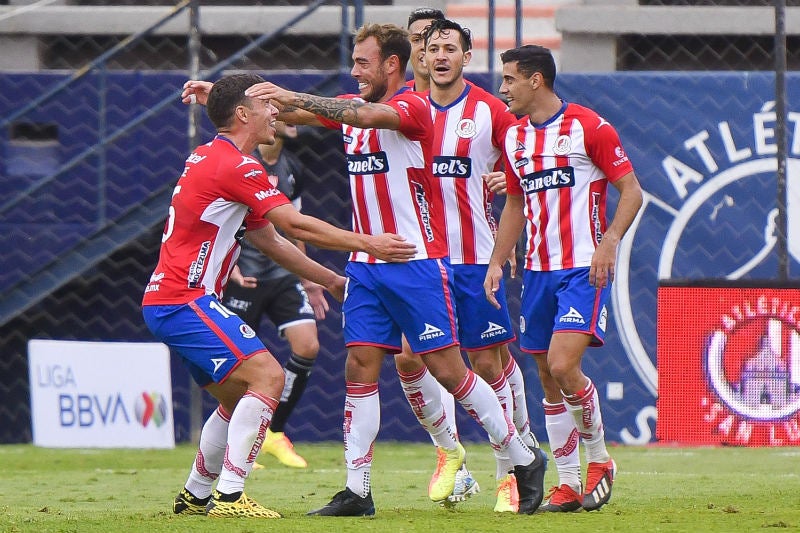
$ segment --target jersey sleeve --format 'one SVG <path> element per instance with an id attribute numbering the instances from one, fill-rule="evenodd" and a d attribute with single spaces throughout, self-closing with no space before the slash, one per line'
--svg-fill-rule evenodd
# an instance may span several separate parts
<path id="1" fill-rule="evenodd" d="M 505 129 L 501 144 L 501 149 L 504 156 L 500 159 L 503 161 L 505 168 L 507 194 L 520 195 L 524 193 L 519 180 L 514 163 L 509 156 L 509 152 L 508 145 L 516 146 L 516 133 L 517 129 L 513 124 Z"/>
<path id="2" fill-rule="evenodd" d="M 595 115 L 587 120 L 585 135 L 587 153 L 594 163 L 606 176 L 612 182 L 633 171 L 633 167 L 626 153 L 623 148 L 617 132 L 611 124 L 601 117 Z"/>
<path id="3" fill-rule="evenodd" d="M 512 125 L 518 121 L 517 117 L 511 113 L 503 103 L 499 101 L 493 101 L 492 108 L 492 118 L 493 122 L 492 141 L 494 146 L 502 150 L 506 132 Z"/>
<path id="4" fill-rule="evenodd" d="M 391 99 L 385 103 L 396 110 L 400 117 L 400 124 L 398 131 L 411 140 L 420 140 L 432 134 L 433 128 L 430 109 L 427 101 L 421 94 L 410 91 L 405 91 L 396 95 Z"/>
<path id="5" fill-rule="evenodd" d="M 245 218 L 245 227 L 247 231 L 251 231 L 261 229 L 271 224 L 266 218 L 256 216 L 252 211 Z"/>
<path id="6" fill-rule="evenodd" d="M 287 197 L 269 182 L 266 171 L 259 161 L 254 158 L 247 158 L 237 165 L 228 165 L 224 172 L 224 186 L 231 199 L 248 206 L 252 215 L 259 218 L 263 218 L 267 212 L 275 207 L 291 202 Z"/>

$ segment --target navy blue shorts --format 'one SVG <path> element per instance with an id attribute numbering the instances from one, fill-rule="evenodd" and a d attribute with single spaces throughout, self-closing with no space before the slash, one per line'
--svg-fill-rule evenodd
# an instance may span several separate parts
<path id="1" fill-rule="evenodd" d="M 507 306 L 504 282 L 500 280 L 500 288 L 495 295 L 502 308 L 498 310 L 487 300 L 483 286 L 487 270 L 489 265 L 453 264 L 456 306 L 457 310 L 459 338 L 462 348 L 468 351 L 484 349 L 514 341 L 515 336 Z"/>
<path id="2" fill-rule="evenodd" d="M 146 324 L 155 337 L 176 352 L 187 366 L 194 380 L 201 386 L 205 386 L 213 382 L 222 383 L 241 362 L 266 349 L 262 341 L 257 337 L 256 332 L 237 315 L 223 306 L 213 295 L 206 295 L 186 304 L 143 306 L 143 315 Z"/>
<path id="3" fill-rule="evenodd" d="M 521 350 L 532 353 L 542 353 L 548 350 L 553 332 L 572 332 L 585 333 L 592 336 L 590 345 L 599 346 L 604 343 L 608 314 L 607 304 L 611 290 L 610 284 L 602 289 L 597 289 L 588 282 L 589 266 L 548 272 L 525 270 L 523 277 L 523 285 L 520 316 Z"/>
<path id="4" fill-rule="evenodd" d="M 402 335 L 405 335 L 413 351 L 418 354 L 428 353 L 458 344 L 456 311 L 453 290 L 453 273 L 448 261 L 441 259 L 426 259 L 400 263 L 375 263 L 349 262 L 346 268 L 347 281 L 344 301 L 342 306 L 344 337 L 347 346 L 364 345 L 383 347 L 390 353 L 400 353 Z"/>

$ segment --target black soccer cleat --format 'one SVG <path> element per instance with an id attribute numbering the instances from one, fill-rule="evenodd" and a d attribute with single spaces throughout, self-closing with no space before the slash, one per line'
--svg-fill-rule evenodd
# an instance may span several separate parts
<path id="1" fill-rule="evenodd" d="M 210 496 L 205 498 L 198 498 L 185 488 L 183 488 L 179 494 L 175 498 L 173 504 L 173 510 L 174 514 L 191 515 L 206 515 L 206 506 L 210 499 Z"/>
<path id="2" fill-rule="evenodd" d="M 357 495 L 348 488 L 345 488 L 334 496 L 330 502 L 321 508 L 307 512 L 307 515 L 312 516 L 371 516 L 375 514 L 375 508 L 372 497 L 370 492 L 367 496 L 363 498 Z"/>
<path id="3" fill-rule="evenodd" d="M 514 472 L 516 478 L 519 497 L 519 514 L 533 514 L 540 506 L 544 498 L 544 479 L 548 460 L 546 455 L 539 447 L 534 450 L 536 457 L 529 465 L 515 465 Z"/>

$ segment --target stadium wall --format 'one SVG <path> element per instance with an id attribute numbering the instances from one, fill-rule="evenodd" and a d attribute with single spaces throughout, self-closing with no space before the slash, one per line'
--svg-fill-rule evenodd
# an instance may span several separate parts
<path id="1" fill-rule="evenodd" d="M 774 80 L 769 73 L 673 73 L 560 74 L 556 88 L 564 99 L 591 106 L 616 127 L 646 192 L 645 206 L 621 246 L 606 346 L 591 350 L 583 365 L 601 394 L 608 439 L 629 445 L 654 441 L 659 380 L 670 380 L 672 375 L 658 376 L 656 364 L 657 297 L 659 280 L 721 278 L 744 280 L 775 279 L 778 268 L 775 235 L 776 186 Z M 0 289 L 20 285 L 44 264 L 55 267 L 65 250 L 89 236 L 100 221 L 114 221 L 158 189 L 174 183 L 187 155 L 187 109 L 176 100 L 158 115 L 109 145 L 108 149 L 32 193 L 26 193 L 34 183 L 79 152 L 93 145 L 117 124 L 123 124 L 177 90 L 186 77 L 180 73 L 105 73 L 107 113 L 99 120 L 97 79 L 88 79 L 0 133 L 0 179 L 9 196 L 19 197 L 13 206 L 0 210 L 0 243 L 6 251 L 0 260 Z M 166 204 L 154 213 L 142 234 L 109 254 L 98 265 L 76 266 L 71 281 L 0 327 L 3 355 L 0 359 L 0 442 L 30 442 L 31 436 L 26 345 L 33 338 L 120 341 L 152 341 L 139 315 L 141 292 L 155 263 Z M 286 429 L 297 442 L 341 439 L 344 352 L 339 308 L 336 304 L 320 327 L 321 352 L 308 390 Z M 301 141 L 291 146 L 314 172 L 303 203 L 307 212 L 348 228 L 350 204 L 337 132 L 302 130 Z M 789 272 L 796 279 L 800 273 L 800 110 L 797 75 L 788 75 L 789 166 Z M 382 439 L 426 441 L 426 436 L 407 407 L 388 357 L 381 377 Z M 1 74 L 0 118 L 61 79 L 56 74 Z M 176 440 L 189 440 L 189 377 L 178 360 L 172 357 Z M 514 350 L 526 376 L 529 407 L 537 436 L 545 437 L 540 389 L 533 360 Z M 277 79 L 295 90 L 306 90 L 321 83 L 320 76 L 292 75 Z M 478 426 L 459 412 L 460 432 L 467 441 L 484 439 Z M 313 257 L 341 272 L 345 255 L 312 249 Z M 282 361 L 287 351 L 266 326 L 261 331 Z M 512 313 L 518 309 L 519 280 L 509 281 Z M 480 86 L 489 83 L 489 74 L 469 75 Z M 202 126 L 204 140 L 212 134 L 207 120 Z"/>

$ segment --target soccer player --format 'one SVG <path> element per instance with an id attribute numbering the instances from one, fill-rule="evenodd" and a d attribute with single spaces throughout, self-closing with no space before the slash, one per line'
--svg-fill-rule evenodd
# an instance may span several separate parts
<path id="1" fill-rule="evenodd" d="M 219 299 L 240 251 L 237 242 L 244 224 L 250 241 L 297 274 L 318 283 L 340 298 L 343 294 L 345 279 L 310 259 L 275 231 L 272 222 L 293 238 L 340 250 L 356 250 L 384 260 L 407 260 L 417 254 L 415 246 L 396 234 L 372 235 L 351 233 L 297 212 L 286 197 L 270 183 L 262 165 L 250 155 L 257 145 L 274 142 L 276 108 L 268 101 L 245 97 L 245 89 L 263 79 L 248 73 L 221 78 L 208 95 L 207 112 L 218 133 L 212 141 L 197 148 L 188 159 L 172 195 L 158 262 L 143 295 L 143 317 L 153 335 L 179 354 L 194 379 L 219 401 L 219 407 L 212 413 L 202 429 L 198 451 L 186 485 L 174 500 L 173 511 L 177 514 L 205 514 L 216 517 L 247 516 L 277 519 L 281 515 L 246 497 L 243 486 L 260 449 L 285 382 L 282 369 L 249 326 L 221 304 Z"/>
<path id="2" fill-rule="evenodd" d="M 480 491 L 480 486 L 467 468 L 465 459 L 460 466 L 456 463 L 460 458 L 458 448 L 448 449 L 441 446 L 441 440 L 436 437 L 446 431 L 458 440 L 455 412 L 455 398 L 426 370 L 421 358 L 413 354 L 407 341 L 403 339 L 401 352 L 395 355 L 395 361 L 404 394 L 411 408 L 423 427 L 429 434 L 437 450 L 437 464 L 429 486 L 429 496 L 439 497 L 437 486 L 452 475 L 444 473 L 457 468 L 453 493 L 439 503 L 446 506 L 451 506 L 470 497 Z M 408 18 L 407 26 L 411 51 L 409 60 L 413 77 L 406 85 L 417 92 L 427 92 L 430 87 L 430 74 L 424 60 L 425 46 L 425 32 L 433 20 L 443 20 L 445 16 L 441 10 L 427 7 L 420 7 L 411 12 Z M 440 401 L 437 401 L 437 390 Z"/>
<path id="3" fill-rule="evenodd" d="M 407 84 L 412 89 L 419 92 L 424 92 L 430 89 L 430 74 L 427 66 L 424 61 L 425 45 L 425 32 L 430 25 L 435 20 L 442 20 L 446 18 L 443 12 L 438 9 L 426 7 L 420 7 L 411 12 L 408 17 L 407 28 L 411 45 L 411 52 L 409 60 L 413 77 Z"/>
<path id="4" fill-rule="evenodd" d="M 246 284 L 229 283 L 224 293 L 223 305 L 241 316 L 257 333 L 264 315 L 268 316 L 277 329 L 279 336 L 288 342 L 291 353 L 284 365 L 285 385 L 262 446 L 262 451 L 271 454 L 284 465 L 297 468 L 307 468 L 307 461 L 295 451 L 293 444 L 284 431 L 286 423 L 305 390 L 319 350 L 319 344 L 316 320 L 324 320 L 328 305 L 320 285 L 298 277 L 273 261 L 244 239 L 241 243 L 241 253 L 237 263 Z M 296 156 L 284 148 L 285 138 L 297 138 L 297 128 L 277 120 L 274 144 L 260 144 L 256 153 L 265 169 L 269 180 L 276 188 L 287 196 L 297 210 L 302 211 L 301 192 L 309 172 Z M 293 242 L 305 254 L 305 244 L 301 241 Z M 255 462 L 253 469 L 265 468 L 260 463 Z"/>
<path id="5" fill-rule="evenodd" d="M 557 70 L 550 50 L 541 46 L 527 45 L 501 53 L 503 79 L 500 90 L 513 113 L 524 116 L 506 132 L 503 145 L 506 158 L 507 197 L 484 285 L 487 298 L 498 307 L 496 296 L 503 276 L 502 265 L 525 228 L 527 243 L 520 322 L 522 351 L 534 354 L 545 395 L 546 428 L 559 474 L 559 484 L 552 489 L 545 511 L 597 510 L 610 499 L 616 467 L 606 448 L 598 394 L 592 381 L 581 371 L 581 361 L 587 346 L 603 344 L 607 318 L 607 304 L 613 279 L 618 243 L 640 209 L 643 200 L 640 185 L 614 128 L 594 111 L 573 103 L 563 102 L 553 90 Z M 620 193 L 614 217 L 609 224 L 606 219 L 607 183 L 611 183 Z M 583 440 L 587 464 L 586 484 L 582 487 L 579 454 L 579 438 Z"/>
<path id="6" fill-rule="evenodd" d="M 515 338 L 502 286 L 498 293 L 501 309 L 495 309 L 484 297 L 482 288 L 491 251 L 496 223 L 492 210 L 492 196 L 482 178 L 497 169 L 501 158 L 502 134 L 516 120 L 502 101 L 464 79 L 463 70 L 471 58 L 471 33 L 454 21 L 433 18 L 423 29 L 423 63 L 429 71 L 430 91 L 427 95 L 432 106 L 434 125 L 434 176 L 445 203 L 450 262 L 453 266 L 460 342 L 477 374 L 489 383 L 495 391 L 508 418 L 512 420 L 528 446 L 535 449 L 538 445 L 530 430 L 522 374 L 508 350 L 508 344 Z M 442 424 L 442 416 L 452 418 L 445 400 L 443 413 L 435 384 L 418 356 L 404 342 L 403 353 L 395 357 L 404 392 L 420 422 L 428 430 L 437 446 L 438 462 L 430 487 L 434 486 L 444 469 L 455 467 L 448 458 L 453 452 L 439 445 L 436 435 L 448 424 L 455 428 L 455 421 Z M 507 457 L 495 451 L 497 462 L 496 512 L 515 512 L 519 509 L 516 481 Z M 463 466 L 458 475 L 456 489 L 450 500 L 468 497 L 471 492 L 462 493 L 466 486 Z"/>
<path id="7" fill-rule="evenodd" d="M 342 127 L 353 199 L 354 230 L 369 233 L 392 227 L 418 245 L 418 256 L 400 269 L 362 253 L 353 254 L 346 270 L 348 282 L 343 308 L 345 340 L 348 348 L 345 375 L 347 386 L 344 427 L 345 453 L 348 472 L 346 488 L 335 496 L 330 503 L 310 514 L 339 516 L 374 514 L 370 480 L 373 446 L 379 427 L 378 377 L 385 354 L 400 352 L 402 333 L 433 375 L 489 434 L 492 444 L 508 455 L 516 473 L 520 495 L 519 513 L 532 513 L 541 505 L 546 459 L 540 450 L 526 447 L 489 385 L 465 366 L 461 357 L 457 331 L 451 266 L 447 260 L 447 240 L 442 193 L 432 174 L 435 139 L 430 105 L 426 98 L 407 89 L 404 77 L 410 50 L 407 31 L 396 26 L 371 24 L 360 28 L 355 38 L 352 75 L 358 80 L 359 95 L 342 98 L 327 98 L 289 91 L 267 82 L 248 89 L 248 95 L 273 99 L 285 106 L 280 116 L 289 122 Z M 457 467 L 445 473 L 429 496 L 435 501 L 443 501 L 453 492 L 456 471 L 464 459 L 464 449 L 451 433 L 440 435 L 445 448 L 457 450 L 453 462 Z"/>

